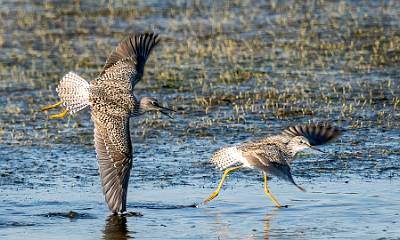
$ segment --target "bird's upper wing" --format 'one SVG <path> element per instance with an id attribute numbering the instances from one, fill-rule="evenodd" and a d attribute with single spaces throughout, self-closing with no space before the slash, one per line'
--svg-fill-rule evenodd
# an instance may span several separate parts
<path id="1" fill-rule="evenodd" d="M 308 124 L 306 125 L 300 125 L 289 127 L 282 131 L 283 132 L 279 135 L 285 137 L 286 137 L 290 139 L 296 136 L 303 136 L 307 138 L 311 145 L 321 145 L 331 141 L 340 136 L 341 132 L 340 130 L 334 127 L 328 125 L 314 124 Z"/>
<path id="2" fill-rule="evenodd" d="M 133 89 L 137 82 L 138 82 L 142 79 L 145 64 L 152 50 L 159 42 L 159 38 L 157 34 L 151 33 L 142 33 L 144 34 L 132 35 L 123 40 L 110 55 L 107 60 L 102 72 L 101 73 L 99 79 L 113 79 L 130 80 L 132 89 Z M 109 74 L 111 76 L 103 76 Z"/>
<path id="3" fill-rule="evenodd" d="M 268 143 L 267 144 L 263 143 L 258 143 L 256 144 L 240 147 L 244 155 L 251 165 L 263 169 L 268 168 L 272 163 L 283 164 L 287 164 L 286 160 L 289 156 L 282 151 L 280 149 L 276 144 Z"/>
<path id="4" fill-rule="evenodd" d="M 132 166 L 132 149 L 129 130 L 129 118 L 122 118 L 100 115 L 92 115 L 95 126 L 94 133 L 95 145 L 103 191 L 107 203 L 112 212 L 122 212 L 126 211 L 126 199 L 130 170 Z"/>

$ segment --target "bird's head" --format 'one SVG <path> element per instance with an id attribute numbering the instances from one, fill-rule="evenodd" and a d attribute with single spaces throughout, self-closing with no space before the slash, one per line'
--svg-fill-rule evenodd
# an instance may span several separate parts
<path id="1" fill-rule="evenodd" d="M 141 113 L 151 112 L 151 111 L 155 112 L 159 112 L 171 118 L 170 114 L 175 111 L 172 109 L 164 107 L 159 104 L 157 99 L 150 97 L 143 97 L 142 99 L 141 97 L 139 104 Z"/>
<path id="2" fill-rule="evenodd" d="M 312 146 L 307 138 L 303 136 L 295 136 L 289 141 L 288 146 L 294 154 L 310 148 L 314 150 L 320 152 L 324 152 L 320 150 L 319 149 Z"/>

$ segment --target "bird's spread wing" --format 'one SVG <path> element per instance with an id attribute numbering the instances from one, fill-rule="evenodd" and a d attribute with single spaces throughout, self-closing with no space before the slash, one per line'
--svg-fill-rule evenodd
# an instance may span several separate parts
<path id="1" fill-rule="evenodd" d="M 297 185 L 292 176 L 290 167 L 287 161 L 290 157 L 280 150 L 279 146 L 272 144 L 261 144 L 259 145 L 254 145 L 254 148 L 248 148 L 246 151 L 245 149 L 243 154 L 246 158 L 250 165 L 254 166 L 264 171 L 290 182 L 300 189 L 300 190 L 304 191 L 304 189 Z"/>
<path id="2" fill-rule="evenodd" d="M 109 72 L 113 74 L 113 79 L 119 78 L 118 74 L 120 74 L 122 78 L 126 78 L 126 73 L 129 72 L 129 76 L 128 78 L 131 82 L 133 89 L 137 82 L 141 80 L 143 73 L 145 64 L 153 48 L 159 43 L 159 39 L 157 34 L 151 33 L 142 33 L 144 34 L 133 35 L 128 37 L 122 41 L 110 55 L 107 60 L 102 72 L 100 75 L 101 76 Z"/>
<path id="3" fill-rule="evenodd" d="M 96 152 L 98 161 L 100 175 L 105 199 L 112 212 L 122 212 L 126 211 L 126 199 L 130 170 L 132 166 L 132 149 L 129 131 L 129 119 L 127 118 L 105 117 L 93 116 L 93 120 L 95 124 L 94 136 Z"/>
<path id="4" fill-rule="evenodd" d="M 291 138 L 297 136 L 302 136 L 306 137 L 309 141 L 311 145 L 315 146 L 316 145 L 321 145 L 331 141 L 338 137 L 341 133 L 342 132 L 338 129 L 334 127 L 327 125 L 313 124 L 310 124 L 306 125 L 299 125 L 286 128 L 280 135 L 286 137 Z"/>

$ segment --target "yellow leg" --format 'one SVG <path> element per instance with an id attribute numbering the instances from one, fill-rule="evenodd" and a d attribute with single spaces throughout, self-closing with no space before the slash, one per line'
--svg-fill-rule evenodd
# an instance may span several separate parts
<path id="1" fill-rule="evenodd" d="M 68 109 L 64 109 L 63 112 L 62 112 L 58 114 L 50 115 L 49 118 L 50 119 L 64 118 L 67 113 L 69 112 Z"/>
<path id="2" fill-rule="evenodd" d="M 56 103 L 52 105 L 51 105 L 41 108 L 41 111 L 44 111 L 58 107 L 64 102 L 62 101 L 60 101 Z"/>
<path id="3" fill-rule="evenodd" d="M 265 173 L 264 174 L 264 189 L 265 193 L 271 200 L 275 205 L 276 207 L 280 208 L 282 207 L 276 199 L 270 192 L 268 188 L 267 179 L 267 177 Z"/>
<path id="4" fill-rule="evenodd" d="M 225 170 L 221 180 L 217 188 L 208 198 L 203 201 L 203 204 L 207 204 L 210 201 L 217 197 L 220 191 L 226 177 L 229 173 L 238 169 L 242 167 L 240 166 L 236 166 L 238 167 L 233 167 Z"/>

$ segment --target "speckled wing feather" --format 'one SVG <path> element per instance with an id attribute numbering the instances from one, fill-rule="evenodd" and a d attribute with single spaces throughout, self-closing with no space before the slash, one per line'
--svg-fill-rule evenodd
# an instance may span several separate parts
<path id="1" fill-rule="evenodd" d="M 100 175 L 106 202 L 113 213 L 126 211 L 126 201 L 130 171 L 132 164 L 132 149 L 129 131 L 129 118 L 115 118 L 108 116 L 91 115 L 95 124 L 94 136 L 96 152 L 98 161 Z"/>
<path id="2" fill-rule="evenodd" d="M 291 138 L 297 136 L 302 136 L 306 137 L 309 141 L 311 145 L 321 145 L 329 142 L 335 139 L 341 134 L 340 130 L 334 127 L 327 125 L 313 124 L 309 124 L 307 125 L 299 125 L 286 128 L 281 134 L 282 135 Z"/>
<path id="3" fill-rule="evenodd" d="M 133 89 L 137 82 L 141 80 L 143 73 L 145 64 L 153 48 L 159 43 L 159 39 L 157 34 L 151 33 L 142 33 L 144 34 L 134 35 L 130 36 L 123 40 L 117 47 L 110 55 L 107 60 L 102 72 L 101 71 L 100 77 L 105 74 L 111 73 L 113 79 L 118 78 L 117 74 L 123 74 L 129 71 L 130 73 L 129 79 L 130 79 Z M 123 68 L 117 68 L 120 63 Z M 124 68 L 128 68 L 125 72 Z"/>
<path id="4" fill-rule="evenodd" d="M 243 155 L 247 160 L 250 165 L 260 169 L 270 174 L 290 182 L 298 188 L 304 192 L 304 189 L 298 185 L 297 185 L 292 176 L 290 167 L 287 161 L 293 158 L 288 152 L 283 151 L 279 145 L 273 144 L 258 144 L 242 149 Z"/>
<path id="5" fill-rule="evenodd" d="M 261 144 L 245 145 L 238 147 L 242 151 L 242 155 L 246 158 L 253 156 L 255 156 L 258 158 L 258 162 L 253 162 L 249 161 L 250 165 L 256 166 L 262 169 L 264 167 L 268 167 L 270 163 L 274 162 L 275 163 L 283 164 L 287 164 L 286 159 L 291 158 L 290 154 L 283 151 L 282 147 L 278 146 L 277 143 L 259 143 Z"/>

